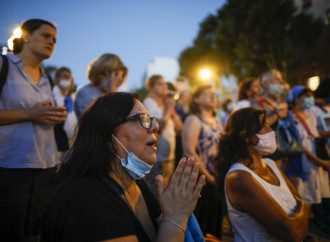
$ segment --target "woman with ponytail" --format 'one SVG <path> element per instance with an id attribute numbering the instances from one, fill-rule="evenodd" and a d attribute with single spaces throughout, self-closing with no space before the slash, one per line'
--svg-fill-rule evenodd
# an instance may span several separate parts
<path id="1" fill-rule="evenodd" d="M 233 113 L 228 119 L 224 136 L 220 140 L 218 153 L 216 158 L 217 164 L 217 185 L 220 192 L 226 199 L 229 217 L 234 231 L 234 241 L 302 241 L 307 232 L 309 206 L 303 201 L 294 187 L 271 159 L 261 158 L 265 155 L 268 155 L 274 152 L 276 148 L 275 134 L 266 121 L 266 111 L 258 108 L 244 108 Z"/>
<path id="2" fill-rule="evenodd" d="M 65 107 L 54 107 L 50 82 L 47 76 L 41 68 L 42 61 L 51 57 L 55 45 L 57 32 L 55 26 L 50 22 L 39 19 L 30 19 L 21 25 L 22 36 L 13 40 L 13 54 L 9 54 L 5 57 L 0 58 L 0 69 L 5 66 L 4 58 L 8 59 L 8 70 L 0 97 L 0 218 L 0 237 L 2 241 L 32 241 L 40 232 L 41 209 L 48 186 L 55 172 L 55 167 L 57 160 L 57 149 L 54 134 L 54 125 L 65 120 L 66 112 Z"/>

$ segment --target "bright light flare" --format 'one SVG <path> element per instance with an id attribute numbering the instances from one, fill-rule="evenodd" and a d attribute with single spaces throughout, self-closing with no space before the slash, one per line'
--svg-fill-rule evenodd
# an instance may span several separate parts
<path id="1" fill-rule="evenodd" d="M 320 77 L 318 76 L 315 76 L 308 78 L 308 82 L 307 84 L 310 90 L 315 91 L 318 87 L 320 83 Z"/>
<path id="2" fill-rule="evenodd" d="M 206 69 L 202 69 L 200 72 L 200 77 L 205 80 L 209 79 L 211 76 L 211 71 L 210 70 L 205 68 Z"/>
<path id="3" fill-rule="evenodd" d="M 14 43 L 13 45 L 14 36 L 12 36 L 8 39 L 7 43 L 9 50 L 11 50 L 12 52 L 13 48 Z"/>
<path id="4" fill-rule="evenodd" d="M 22 34 L 22 32 L 20 28 L 21 27 L 16 27 L 13 31 L 13 35 L 7 40 L 7 44 L 10 51 L 11 50 L 12 52 L 13 48 L 13 40 L 16 38 L 21 38 Z"/>
<path id="5" fill-rule="evenodd" d="M 18 27 L 13 30 L 13 34 L 14 38 L 21 38 L 22 32 L 20 28 L 21 27 Z"/>

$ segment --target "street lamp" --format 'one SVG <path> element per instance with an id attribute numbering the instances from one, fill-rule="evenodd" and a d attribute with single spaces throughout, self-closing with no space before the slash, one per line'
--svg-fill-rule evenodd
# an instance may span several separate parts
<path id="1" fill-rule="evenodd" d="M 311 89 L 313 91 L 315 91 L 319 85 L 320 83 L 320 77 L 318 76 L 315 76 L 308 78 L 308 82 L 307 84 L 310 90 Z"/>
<path id="2" fill-rule="evenodd" d="M 205 80 L 208 80 L 211 76 L 211 71 L 209 69 L 205 68 L 201 70 L 200 73 L 200 77 Z"/>

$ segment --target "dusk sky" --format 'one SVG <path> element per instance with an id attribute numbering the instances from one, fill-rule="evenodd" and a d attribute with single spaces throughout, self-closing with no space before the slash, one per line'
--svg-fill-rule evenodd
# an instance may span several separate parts
<path id="1" fill-rule="evenodd" d="M 225 0 L 110 0 L 65 0 L 50 1 L 44 0 L 2 0 L 0 4 L 1 8 L 0 21 L 0 43 L 5 44 L 12 33 L 13 29 L 27 19 L 40 18 L 56 23 L 58 29 L 56 46 L 52 57 L 44 62 L 45 65 L 68 66 L 72 71 L 76 83 L 80 86 L 89 82 L 86 76 L 86 70 L 89 63 L 94 59 L 104 53 L 118 54 L 130 71 L 127 80 L 127 91 L 141 86 L 147 64 L 156 57 L 169 57 L 178 58 L 181 52 L 187 47 L 191 46 L 199 30 L 199 24 L 210 14 L 214 14 L 224 4 Z"/>

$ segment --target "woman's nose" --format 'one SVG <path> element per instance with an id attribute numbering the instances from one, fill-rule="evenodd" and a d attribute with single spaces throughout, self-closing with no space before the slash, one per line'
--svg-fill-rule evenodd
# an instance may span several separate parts
<path id="1" fill-rule="evenodd" d="M 152 123 L 152 124 L 151 128 L 147 131 L 154 133 L 158 132 L 159 130 L 159 125 L 157 120 L 155 118 Z"/>

